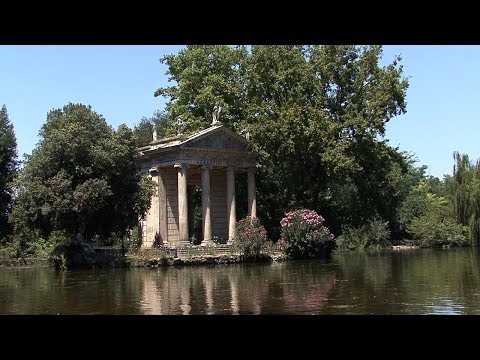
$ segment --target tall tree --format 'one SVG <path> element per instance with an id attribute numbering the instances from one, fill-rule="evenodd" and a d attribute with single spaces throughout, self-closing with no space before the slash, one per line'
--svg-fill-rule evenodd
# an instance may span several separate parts
<path id="1" fill-rule="evenodd" d="M 170 123 L 177 115 L 183 115 L 191 132 L 209 126 L 204 116 L 217 103 L 226 109 L 224 123 L 238 132 L 245 130 L 250 134 L 250 148 L 258 154 L 258 198 L 259 213 L 274 238 L 283 212 L 300 207 L 309 207 L 325 215 L 327 225 L 338 232 L 341 224 L 358 225 L 370 218 L 385 214 L 389 221 L 395 217 L 395 191 L 388 181 L 399 168 L 402 175 L 407 171 L 401 156 L 383 140 L 385 125 L 391 118 L 406 111 L 405 95 L 408 84 L 398 57 L 389 65 L 382 67 L 378 64 L 383 52 L 381 46 L 266 46 L 257 45 L 249 47 L 207 46 L 188 46 L 176 55 L 168 55 L 161 60 L 169 66 L 170 79 L 176 81 L 176 85 L 159 89 L 155 94 L 168 97 L 167 108 L 170 113 Z M 394 198 L 387 206 L 384 199 Z"/>
<path id="2" fill-rule="evenodd" d="M 133 132 L 125 125 L 120 125 L 115 132 L 108 124 L 103 117 L 92 110 L 90 106 L 70 103 L 62 108 L 49 111 L 46 122 L 39 133 L 41 140 L 28 158 L 19 178 L 19 190 L 17 202 L 12 215 L 17 234 L 23 234 L 30 240 L 31 230 L 36 230 L 41 236 L 48 237 L 53 230 L 62 230 L 72 237 L 78 233 L 89 239 L 95 236 L 105 239 L 112 233 L 122 233 L 126 228 L 135 226 L 139 216 L 143 215 L 149 206 L 152 189 L 147 181 L 137 173 L 134 161 L 135 147 Z"/>
<path id="3" fill-rule="evenodd" d="M 6 106 L 4 104 L 0 111 L 0 242 L 11 232 L 11 230 L 8 219 L 12 209 L 13 195 L 13 189 L 12 184 L 18 168 L 17 149 L 16 139 L 12 123 L 10 122 Z"/>
<path id="4" fill-rule="evenodd" d="M 453 177 L 454 207 L 458 223 L 469 226 L 470 240 L 473 245 L 478 245 L 480 241 L 480 159 L 473 165 L 467 154 L 460 154 L 457 150 L 453 154 L 454 162 Z"/>
<path id="5" fill-rule="evenodd" d="M 169 116 L 169 127 L 166 134 L 170 136 L 176 134 L 173 123 L 176 117 L 182 115 L 187 125 L 186 132 L 192 133 L 208 126 L 212 120 L 212 111 L 215 104 L 222 107 L 222 121 L 229 126 L 234 127 L 239 120 L 245 117 L 245 105 L 242 106 L 244 85 L 242 77 L 244 69 L 243 64 L 247 55 L 247 50 L 245 46 L 205 46 L 193 45 L 181 50 L 177 55 L 166 55 L 160 61 L 168 66 L 169 81 L 175 81 L 177 85 L 160 88 L 154 92 L 154 96 L 164 96 L 170 99 L 165 106 Z"/>

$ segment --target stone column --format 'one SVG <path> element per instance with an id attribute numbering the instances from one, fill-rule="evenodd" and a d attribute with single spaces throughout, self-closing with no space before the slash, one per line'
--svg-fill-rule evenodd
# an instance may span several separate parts
<path id="1" fill-rule="evenodd" d="M 248 215 L 252 217 L 252 218 L 256 218 L 256 195 L 255 174 L 255 167 L 251 167 L 249 168 L 248 169 Z"/>
<path id="2" fill-rule="evenodd" d="M 178 245 L 180 246 L 189 244 L 188 231 L 188 217 L 187 184 L 187 165 L 183 164 L 175 164 L 175 166 L 178 170 L 178 203 L 179 217 L 178 221 L 179 225 L 179 230 Z"/>
<path id="3" fill-rule="evenodd" d="M 195 235 L 194 226 L 194 206 L 193 201 L 194 187 L 191 185 L 187 185 L 187 190 L 188 210 L 188 230 L 189 238 L 190 238 Z"/>
<path id="4" fill-rule="evenodd" d="M 210 185 L 210 167 L 206 166 L 202 166 L 201 174 L 202 194 L 202 222 L 203 236 L 203 240 L 202 244 L 209 244 L 213 243 L 212 238 L 211 210 Z"/>
<path id="5" fill-rule="evenodd" d="M 234 239 L 235 235 L 236 219 L 236 214 L 235 191 L 235 185 L 234 172 L 234 168 L 229 166 L 227 169 L 227 201 L 228 223 L 228 243 L 231 243 Z"/>
<path id="6" fill-rule="evenodd" d="M 156 183 L 157 187 L 151 199 L 151 205 L 146 217 L 147 231 L 147 235 L 145 243 L 143 245 L 144 247 L 149 248 L 153 246 L 159 235 L 159 225 L 158 218 L 159 214 L 158 201 L 158 174 L 157 167 L 153 167 L 149 169 L 149 175 L 150 179 Z"/>
<path id="7" fill-rule="evenodd" d="M 166 169 L 164 168 L 158 168 L 158 188 L 159 210 L 159 233 L 162 244 L 165 245 L 167 244 L 167 226 L 168 228 L 167 219 L 167 215 L 166 192 L 165 185 Z"/>

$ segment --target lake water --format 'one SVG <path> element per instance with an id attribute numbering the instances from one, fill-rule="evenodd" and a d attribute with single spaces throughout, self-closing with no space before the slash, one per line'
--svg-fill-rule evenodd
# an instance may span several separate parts
<path id="1" fill-rule="evenodd" d="M 480 314 L 480 258 L 478 249 L 459 249 L 441 250 L 421 249 L 423 250 L 387 251 L 372 254 L 362 253 L 334 254 L 331 260 L 295 261 L 267 264 L 242 264 L 186 267 L 176 268 L 89 270 L 77 270 L 58 273 L 48 268 L 0 269 L 0 314 L 227 314 L 470 314 Z"/>

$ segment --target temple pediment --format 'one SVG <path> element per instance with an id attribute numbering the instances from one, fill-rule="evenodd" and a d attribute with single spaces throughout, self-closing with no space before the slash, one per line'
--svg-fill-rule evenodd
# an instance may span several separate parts
<path id="1" fill-rule="evenodd" d="M 210 127 L 187 137 L 180 135 L 170 138 L 153 141 L 147 146 L 138 149 L 138 154 L 136 160 L 141 171 L 148 172 L 150 168 L 161 167 L 168 167 L 180 163 L 186 164 L 194 166 L 207 165 L 218 167 L 231 166 L 246 168 L 255 166 L 255 154 L 247 150 L 248 142 L 245 138 L 237 134 L 233 131 L 220 124 Z"/>
<path id="2" fill-rule="evenodd" d="M 180 144 L 181 147 L 186 148 L 211 149 L 220 150 L 247 151 L 247 147 L 248 143 L 246 139 L 225 127 L 223 126 L 218 126 L 214 127 L 211 127 L 188 138 Z"/>

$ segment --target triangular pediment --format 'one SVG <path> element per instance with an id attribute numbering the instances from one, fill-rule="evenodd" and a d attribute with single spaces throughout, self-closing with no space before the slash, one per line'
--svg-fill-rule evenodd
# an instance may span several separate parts
<path id="1" fill-rule="evenodd" d="M 180 144 L 182 147 L 191 148 L 196 148 L 238 151 L 247 151 L 247 147 L 248 143 L 246 139 L 227 128 L 223 126 L 215 126 L 207 129 L 190 137 Z"/>

